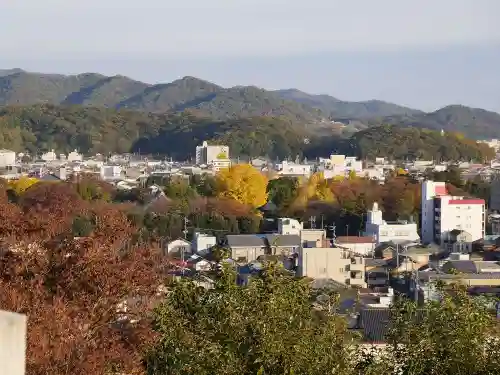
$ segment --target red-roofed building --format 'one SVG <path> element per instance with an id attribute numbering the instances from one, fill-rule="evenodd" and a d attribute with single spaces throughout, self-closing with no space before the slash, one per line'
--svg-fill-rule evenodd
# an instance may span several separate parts
<path id="1" fill-rule="evenodd" d="M 473 242 L 484 238 L 485 230 L 485 201 L 481 199 L 447 195 L 445 182 L 424 181 L 422 185 L 422 199 L 421 203 L 422 219 L 422 242 L 427 243 L 435 242 L 442 245 L 452 240 L 451 232 L 456 230 L 468 232 Z"/>
<path id="2" fill-rule="evenodd" d="M 445 185 L 436 185 L 435 188 L 435 194 L 436 196 L 447 195 L 448 193 L 448 192 Z"/>

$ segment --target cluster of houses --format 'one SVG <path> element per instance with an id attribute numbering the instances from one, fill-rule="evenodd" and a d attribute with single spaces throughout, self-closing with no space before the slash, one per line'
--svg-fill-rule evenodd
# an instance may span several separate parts
<path id="1" fill-rule="evenodd" d="M 85 157 L 76 150 L 65 154 L 57 154 L 54 150 L 38 155 L 18 154 L 9 150 L 0 150 L 0 168 L 3 178 L 16 178 L 27 174 L 45 179 L 65 179 L 69 176 L 81 173 L 92 173 L 107 181 L 117 184 L 120 188 L 127 189 L 133 188 L 152 175 L 165 176 L 179 175 L 212 174 L 235 163 L 242 162 L 243 160 L 231 158 L 229 146 L 223 145 L 213 145 L 203 142 L 195 151 L 195 158 L 190 162 L 179 162 L 171 160 L 141 157 L 133 154 L 113 155 L 109 156 L 98 154 L 91 157 Z M 265 158 L 257 158 L 244 161 L 250 163 L 256 168 L 275 176 L 308 177 L 317 172 L 322 172 L 327 179 L 347 177 L 353 174 L 383 182 L 390 171 L 401 169 L 418 177 L 428 171 L 445 171 L 452 165 L 459 166 L 464 178 L 473 178 L 478 176 L 484 179 L 490 179 L 499 174 L 500 161 L 496 160 L 486 165 L 463 162 L 459 164 L 420 160 L 397 164 L 384 158 L 377 158 L 373 161 L 361 160 L 351 156 L 333 154 L 328 157 L 310 161 L 297 157 L 294 161 L 287 159 L 275 162 Z M 490 143 L 497 145 L 498 141 L 492 139 Z"/>
<path id="2" fill-rule="evenodd" d="M 238 282 L 243 286 L 271 260 L 280 263 L 283 269 L 295 276 L 309 278 L 314 288 L 334 288 L 341 291 L 341 311 L 344 311 L 352 329 L 360 331 L 367 343 L 382 343 L 386 332 L 390 305 L 396 293 L 403 293 L 420 302 L 439 299 L 441 294 L 434 287 L 437 280 L 447 283 L 461 282 L 467 285 L 471 294 L 500 294 L 500 235 L 485 235 L 485 201 L 461 196 L 450 196 L 443 182 L 425 181 L 422 185 L 421 204 L 422 208 L 421 231 L 414 222 L 403 221 L 391 222 L 385 221 L 377 203 L 368 211 L 365 231 L 359 236 L 341 236 L 328 238 L 326 229 L 306 229 L 301 222 L 290 218 L 279 218 L 276 233 L 228 235 L 219 244 L 214 236 L 196 232 L 192 242 L 182 239 L 173 240 L 164 247 L 175 268 L 171 273 L 176 277 L 203 278 L 202 285 L 210 288 L 210 278 L 205 275 L 217 263 L 211 256 L 211 248 L 222 246 L 228 250 L 228 258 L 224 261 L 233 266 L 238 275 Z"/>
<path id="3" fill-rule="evenodd" d="M 341 292 L 340 310 L 348 320 L 350 329 L 360 331 L 366 342 L 383 344 L 386 331 L 390 305 L 395 294 L 404 293 L 419 302 L 441 298 L 433 284 L 439 280 L 445 283 L 461 282 L 468 286 L 470 294 L 500 294 L 500 217 L 491 216 L 493 234 L 486 235 L 486 202 L 481 199 L 450 195 L 444 182 L 422 181 L 420 227 L 413 221 L 386 221 L 377 203 L 366 213 L 365 232 L 358 236 L 327 236 L 326 229 L 304 228 L 303 223 L 291 218 L 278 218 L 277 232 L 271 233 L 227 235 L 221 240 L 209 234 L 196 232 L 191 241 L 181 238 L 166 243 L 164 251 L 173 266 L 172 277 L 189 277 L 209 289 L 213 284 L 210 273 L 219 262 L 214 256 L 214 249 L 222 247 L 228 251 L 226 262 L 236 270 L 239 284 L 244 285 L 262 270 L 267 261 L 280 262 L 283 270 L 291 275 L 309 278 L 314 287 L 322 289 L 333 288 Z M 15 179 L 24 175 L 35 176 L 44 180 L 64 180 L 78 173 L 92 173 L 124 190 L 132 189 L 142 184 L 151 176 L 185 176 L 197 174 L 212 174 L 239 161 L 230 158 L 229 147 L 222 145 L 209 145 L 205 142 L 196 148 L 195 163 L 182 163 L 169 160 L 151 160 L 130 155 L 95 156 L 87 158 L 75 151 L 65 155 L 58 155 L 53 151 L 27 161 L 26 155 L 0 149 L 0 167 L 4 178 Z M 246 160 L 263 172 L 271 172 L 278 176 L 308 176 L 317 171 L 323 172 L 326 178 L 347 177 L 353 173 L 383 182 L 388 171 L 397 170 L 397 165 L 381 157 L 370 163 L 343 155 L 333 155 L 310 162 L 303 160 L 273 162 L 263 159 Z M 403 165 L 404 171 L 418 175 L 428 170 L 445 171 L 449 164 L 427 161 L 413 161 Z M 500 163 L 493 162 L 489 165 L 459 164 L 464 176 L 493 176 Z"/>

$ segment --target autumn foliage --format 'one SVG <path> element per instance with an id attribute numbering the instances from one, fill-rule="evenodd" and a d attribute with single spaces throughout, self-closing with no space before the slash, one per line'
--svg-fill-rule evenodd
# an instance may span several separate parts
<path id="1" fill-rule="evenodd" d="M 64 374 L 78 375 L 117 373 L 142 374 L 141 360 L 144 348 L 155 338 L 149 326 L 149 311 L 157 299 L 158 287 L 162 284 L 163 272 L 161 254 L 153 247 L 144 248 L 134 245 L 131 239 L 137 228 L 133 226 L 119 206 L 100 201 L 86 201 L 81 198 L 76 187 L 69 183 L 39 183 L 26 190 L 20 197 L 18 204 L 9 203 L 4 196 L 6 191 L 1 191 L 0 210 L 0 232 L 3 242 L 0 251 L 0 308 L 28 315 L 27 375 Z M 73 220 L 77 216 L 87 218 L 92 224 L 92 230 L 87 237 L 75 238 L 71 232 Z M 128 308 L 123 310 L 125 300 Z"/>
<path id="2" fill-rule="evenodd" d="M 217 196 L 231 199 L 243 204 L 251 206 L 255 208 L 262 206 L 267 203 L 267 179 L 264 175 L 249 164 L 237 164 L 226 169 L 221 170 L 217 175 Z"/>

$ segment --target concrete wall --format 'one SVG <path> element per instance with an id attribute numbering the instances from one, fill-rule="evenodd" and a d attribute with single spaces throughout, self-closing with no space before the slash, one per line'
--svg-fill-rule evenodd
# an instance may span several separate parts
<path id="1" fill-rule="evenodd" d="M 25 375 L 25 370 L 26 335 L 27 319 L 25 315 L 0 310 L 0 364 L 1 368 L 0 373 L 7 375 Z"/>

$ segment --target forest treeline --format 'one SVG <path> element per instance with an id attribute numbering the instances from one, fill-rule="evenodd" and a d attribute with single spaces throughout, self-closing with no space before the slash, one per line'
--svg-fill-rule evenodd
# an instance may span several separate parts
<path id="1" fill-rule="evenodd" d="M 267 116 L 230 119 L 219 121 L 197 116 L 192 111 L 154 114 L 123 109 L 119 110 L 97 107 L 44 105 L 13 106 L 0 109 L 0 147 L 37 155 L 50 150 L 67 153 L 76 149 L 86 155 L 132 152 L 160 157 L 171 157 L 178 160 L 189 160 L 194 157 L 195 147 L 206 141 L 217 144 L 225 144 L 230 147 L 231 157 L 266 157 L 272 160 L 288 158 L 307 158 L 326 157 L 332 153 L 338 153 L 370 159 L 381 156 L 396 160 L 424 158 L 443 161 L 472 160 L 480 162 L 492 159 L 494 155 L 493 150 L 455 133 L 446 133 L 444 137 L 438 132 L 423 129 L 399 127 L 395 125 L 386 125 L 365 129 L 348 138 L 333 134 L 318 133 L 316 128 L 302 125 L 283 117 L 273 117 Z"/>

